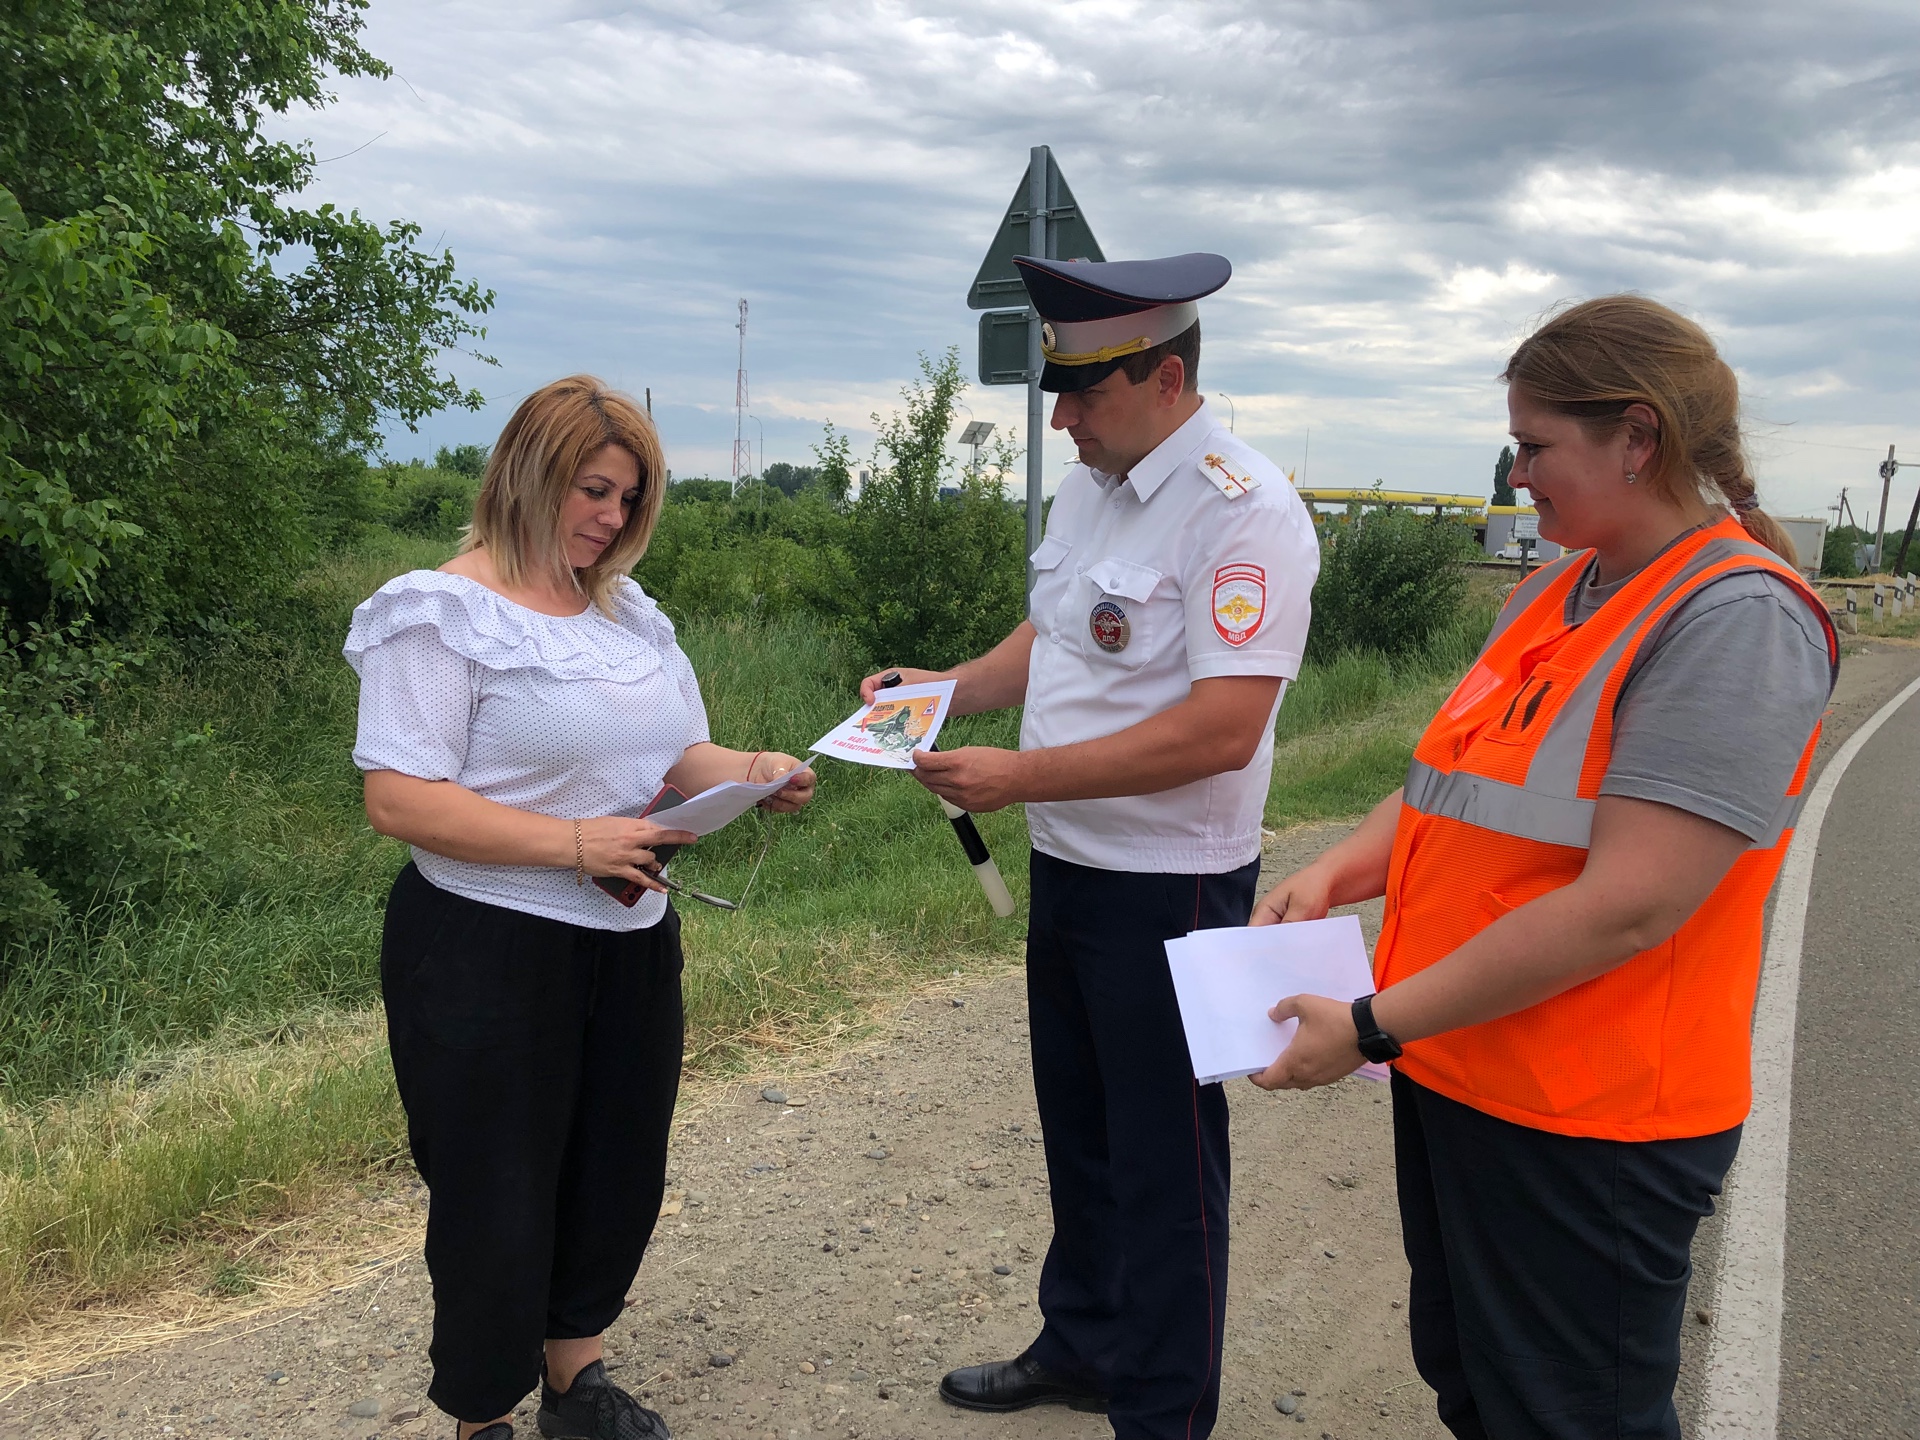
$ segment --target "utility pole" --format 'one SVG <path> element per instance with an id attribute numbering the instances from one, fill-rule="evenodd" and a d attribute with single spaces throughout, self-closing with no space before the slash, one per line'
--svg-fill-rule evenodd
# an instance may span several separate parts
<path id="1" fill-rule="evenodd" d="M 1874 566 L 1876 573 L 1884 573 L 1884 544 L 1886 536 L 1886 523 L 1891 484 L 1901 468 L 1920 468 L 1920 462 L 1900 462 L 1895 459 L 1895 446 L 1890 445 L 1888 455 L 1879 468 L 1879 474 L 1884 482 L 1874 552 Z M 1910 519 L 1897 564 L 1903 564 L 1908 546 L 1913 532 L 1915 519 L 1920 519 L 1920 495 L 1916 495 L 1915 517 Z"/>
<path id="2" fill-rule="evenodd" d="M 1917 522 L 1920 522 L 1920 490 L 1917 490 L 1915 499 L 1903 537 L 1896 561 L 1894 574 L 1902 576 L 1908 573 L 1905 568 L 1910 545 L 1913 539 Z"/>
<path id="3" fill-rule="evenodd" d="M 748 382 L 744 356 L 748 317 L 748 301 L 742 297 L 738 303 L 738 357 L 736 377 L 736 428 L 732 464 L 732 488 L 736 492 L 743 474 L 752 474 L 752 460 L 744 432 L 745 415 L 748 403 Z"/>

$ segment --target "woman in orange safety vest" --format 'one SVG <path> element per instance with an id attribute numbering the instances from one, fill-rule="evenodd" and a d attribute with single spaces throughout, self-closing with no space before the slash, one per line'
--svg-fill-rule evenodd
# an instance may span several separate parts
<path id="1" fill-rule="evenodd" d="M 1319 918 L 1332 906 L 1386 897 L 1372 995 L 1350 1005 L 1307 995 L 1284 999 L 1271 1014 L 1301 1021 L 1292 1046 L 1255 1082 L 1267 1088 L 1313 1088 L 1349 1074 L 1363 1058 L 1390 1061 L 1399 1197 L 1411 1279 L 1409 1319 L 1415 1361 L 1456 1437 L 1679 1437 L 1673 1394 L 1694 1229 L 1719 1192 L 1749 1106 L 1749 1028 L 1760 966 L 1763 907 L 1789 840 L 1839 655 L 1826 608 L 1796 572 L 1791 542 L 1758 508 L 1738 425 L 1737 381 L 1701 328 L 1644 297 L 1613 295 L 1559 312 L 1518 348 L 1504 373 L 1517 452 L 1511 483 L 1530 492 L 1542 535 L 1570 551 L 1515 587 L 1478 659 L 1423 734 L 1403 789 L 1382 802 L 1350 836 L 1278 885 L 1255 910 L 1253 925 Z"/>

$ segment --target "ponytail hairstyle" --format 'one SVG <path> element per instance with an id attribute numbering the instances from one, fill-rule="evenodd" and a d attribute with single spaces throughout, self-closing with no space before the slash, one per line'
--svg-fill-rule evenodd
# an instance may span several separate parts
<path id="1" fill-rule="evenodd" d="M 1760 509 L 1740 427 L 1738 382 L 1706 332 L 1697 324 L 1643 295 L 1619 294 L 1580 302 L 1551 316 L 1517 348 L 1500 378 L 1549 411 L 1577 420 L 1597 440 L 1636 423 L 1625 416 L 1630 405 L 1644 405 L 1657 416 L 1653 458 L 1638 477 L 1652 492 L 1678 504 L 1695 492 L 1709 508 L 1736 516 L 1752 538 L 1798 568 L 1796 549 L 1782 526 Z"/>

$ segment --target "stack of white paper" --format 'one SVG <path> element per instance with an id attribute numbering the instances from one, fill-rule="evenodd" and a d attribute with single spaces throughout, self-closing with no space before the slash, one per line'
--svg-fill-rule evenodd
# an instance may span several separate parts
<path id="1" fill-rule="evenodd" d="M 1295 994 L 1311 994 L 1348 1002 L 1375 990 L 1358 917 L 1349 915 L 1318 920 L 1258 927 L 1201 930 L 1165 943 L 1196 1079 L 1207 1084 L 1265 1070 L 1290 1043 L 1298 1021 L 1273 1022 L 1266 1013 L 1276 1002 Z M 1367 1064 L 1355 1072 L 1376 1079 L 1386 1079 L 1386 1067 Z"/>

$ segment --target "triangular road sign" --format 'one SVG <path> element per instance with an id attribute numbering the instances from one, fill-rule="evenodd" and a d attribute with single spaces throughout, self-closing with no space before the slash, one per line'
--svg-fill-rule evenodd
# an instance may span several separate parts
<path id="1" fill-rule="evenodd" d="M 1013 256 L 1031 254 L 1029 205 L 1031 162 L 1020 182 L 993 239 L 966 299 L 969 309 L 988 309 L 1027 305 L 1027 293 L 1013 262 Z M 1104 255 L 1049 150 L 1047 164 L 1048 258 L 1104 261 Z"/>

